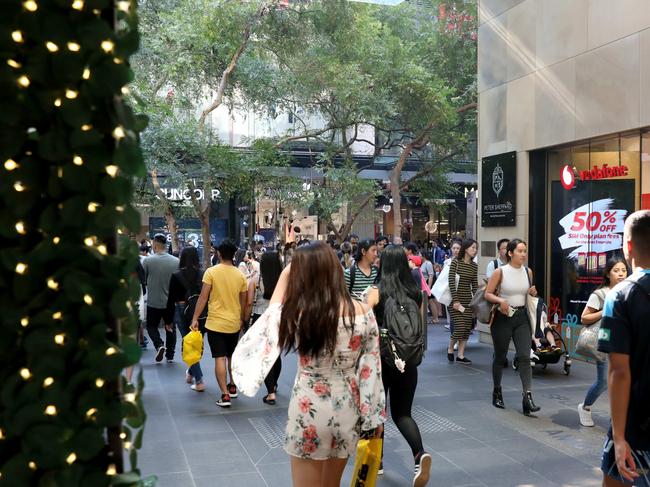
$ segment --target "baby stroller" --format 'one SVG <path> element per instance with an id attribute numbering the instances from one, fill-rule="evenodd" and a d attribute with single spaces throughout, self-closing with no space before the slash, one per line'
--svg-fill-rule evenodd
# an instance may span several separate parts
<path id="1" fill-rule="evenodd" d="M 537 319 L 535 324 L 534 337 L 531 343 L 530 363 L 532 368 L 539 364 L 544 370 L 550 364 L 557 364 L 563 357 L 563 371 L 565 375 L 569 376 L 572 363 L 568 349 L 561 333 L 557 331 L 556 326 L 548 323 L 546 306 L 542 302 L 537 314 Z M 516 356 L 512 364 L 514 370 L 518 370 L 519 366 Z"/>

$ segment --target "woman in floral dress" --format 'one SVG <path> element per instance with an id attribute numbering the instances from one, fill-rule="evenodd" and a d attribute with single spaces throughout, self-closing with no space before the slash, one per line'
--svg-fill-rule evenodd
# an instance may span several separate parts
<path id="1" fill-rule="evenodd" d="M 299 364 L 288 410 L 288 421 L 284 448 L 291 457 L 293 485 L 297 487 L 338 487 L 348 458 L 356 452 L 357 442 L 362 431 L 375 436 L 381 435 L 386 417 L 384 389 L 382 383 L 378 328 L 372 311 L 350 298 L 345 285 L 341 266 L 333 250 L 322 241 L 297 248 L 290 266 L 283 271 L 267 310 L 242 339 L 235 354 L 233 371 L 244 394 L 254 393 L 280 350 L 295 351 L 299 354 Z"/>

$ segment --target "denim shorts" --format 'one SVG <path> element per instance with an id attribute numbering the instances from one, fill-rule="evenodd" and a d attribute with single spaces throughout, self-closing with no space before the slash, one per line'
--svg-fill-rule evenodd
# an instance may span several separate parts
<path id="1" fill-rule="evenodd" d="M 635 462 L 636 470 L 639 476 L 634 483 L 631 483 L 621 477 L 618 471 L 616 463 L 614 443 L 612 439 L 608 436 L 606 440 L 602 456 L 602 460 L 601 469 L 604 474 L 614 479 L 627 485 L 639 487 L 650 487 L 650 451 L 636 450 L 632 449 L 632 454 Z"/>

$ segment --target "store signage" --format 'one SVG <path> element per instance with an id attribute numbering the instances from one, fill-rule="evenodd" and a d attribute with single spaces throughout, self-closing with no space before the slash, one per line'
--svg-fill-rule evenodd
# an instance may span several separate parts
<path id="1" fill-rule="evenodd" d="M 516 152 L 511 152 L 482 159 L 482 170 L 481 185 L 483 189 L 481 193 L 481 221 L 483 227 L 516 226 Z"/>
<path id="2" fill-rule="evenodd" d="M 628 176 L 629 169 L 626 165 L 609 166 L 608 164 L 604 164 L 601 168 L 596 165 L 590 170 L 580 170 L 580 180 L 583 181 L 607 179 L 625 176 Z M 572 189 L 575 185 L 575 168 L 569 165 L 566 165 L 561 168 L 560 180 L 564 188 L 568 190 Z"/>
<path id="3" fill-rule="evenodd" d="M 593 268 L 604 267 L 599 260 L 606 260 L 606 251 L 622 249 L 622 235 L 627 211 L 623 209 L 611 209 L 615 201 L 611 198 L 604 198 L 579 207 L 566 215 L 558 221 L 566 233 L 558 238 L 562 249 L 574 249 L 568 254 L 569 259 L 578 260 L 578 266 L 585 266 L 587 257 L 593 260 L 597 254 L 599 262 L 595 265 L 588 266 Z"/>
<path id="4" fill-rule="evenodd" d="M 189 189 L 175 188 L 161 188 L 162 191 L 166 198 L 167 199 L 173 201 L 189 201 L 192 199 L 191 194 Z M 201 200 L 205 199 L 205 190 L 196 188 L 194 191 L 195 196 L 197 200 Z M 220 195 L 220 190 L 216 189 L 212 189 L 209 193 L 213 201 L 218 200 Z"/>

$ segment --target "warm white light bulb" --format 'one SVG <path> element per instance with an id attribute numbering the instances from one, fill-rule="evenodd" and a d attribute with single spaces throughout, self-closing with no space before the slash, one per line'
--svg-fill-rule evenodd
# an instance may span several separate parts
<path id="1" fill-rule="evenodd" d="M 59 51 L 59 49 L 58 45 L 51 41 L 47 41 L 46 43 L 46 47 L 48 50 L 49 51 L 53 53 Z"/>
<path id="2" fill-rule="evenodd" d="M 109 52 L 113 51 L 114 47 L 114 43 L 110 40 L 105 40 L 101 42 L 101 49 L 108 53 Z"/>
<path id="3" fill-rule="evenodd" d="M 18 62 L 12 59 L 8 59 L 7 62 L 8 65 L 13 68 L 17 69 L 21 67 L 22 65 Z"/>
<path id="4" fill-rule="evenodd" d="M 85 80 L 91 79 L 90 78 L 90 70 L 89 68 L 85 68 L 82 74 L 82 78 Z"/>
<path id="5" fill-rule="evenodd" d="M 29 318 L 27 317 L 23 317 L 20 322 L 21 326 L 23 327 L 27 327 L 29 324 Z"/>
<path id="6" fill-rule="evenodd" d="M 105 352 L 106 356 L 110 356 L 115 354 L 117 353 L 117 349 L 114 347 L 108 347 Z"/>
<path id="7" fill-rule="evenodd" d="M 117 472 L 116 467 L 114 464 L 110 464 L 112 465 L 109 465 L 106 471 L 106 473 L 108 476 L 112 476 L 116 475 Z"/>
<path id="8" fill-rule="evenodd" d="M 24 42 L 24 38 L 22 32 L 19 30 L 18 30 L 11 32 L 12 40 L 17 43 L 21 43 Z"/>
<path id="9" fill-rule="evenodd" d="M 81 126 L 81 130 L 84 131 L 90 131 L 92 129 L 92 125 L 88 124 L 85 124 Z"/>
<path id="10" fill-rule="evenodd" d="M 18 233 L 23 235 L 26 234 L 26 230 L 24 222 L 20 221 L 15 224 L 15 228 L 17 232 Z"/>
<path id="11" fill-rule="evenodd" d="M 129 1 L 123 0 L 121 0 L 117 2 L 117 6 L 118 10 L 129 13 L 130 5 L 131 5 Z"/>
<path id="12" fill-rule="evenodd" d="M 98 207 L 99 207 L 99 204 L 95 202 L 90 202 L 87 206 L 87 211 L 92 213 L 96 212 Z"/>
<path id="13" fill-rule="evenodd" d="M 108 174 L 112 177 L 116 177 L 119 168 L 115 165 L 107 165 L 105 169 Z"/>
<path id="14" fill-rule="evenodd" d="M 62 333 L 60 334 L 55 335 L 54 340 L 57 345 L 64 345 L 65 341 L 65 334 Z"/>
<path id="15" fill-rule="evenodd" d="M 19 164 L 14 161 L 15 160 L 9 159 L 5 161 L 4 166 L 6 170 L 11 171 L 17 169 L 19 166 Z"/>
<path id="16" fill-rule="evenodd" d="M 76 155 L 73 158 L 73 164 L 79 166 L 83 165 L 84 161 L 83 160 L 80 156 Z"/>
<path id="17" fill-rule="evenodd" d="M 22 263 L 18 263 L 15 268 L 15 272 L 19 274 L 24 274 L 26 271 L 28 267 L 26 264 Z"/>
<path id="18" fill-rule="evenodd" d="M 38 9 L 38 5 L 36 1 L 32 0 L 28 0 L 23 3 L 23 7 L 28 11 L 30 12 L 34 12 Z"/>
<path id="19" fill-rule="evenodd" d="M 95 386 L 98 388 L 102 388 L 104 386 L 105 382 L 103 379 L 99 378 L 97 378 L 95 382 Z"/>
<path id="20" fill-rule="evenodd" d="M 46 377 L 48 378 L 44 379 L 43 384 L 44 387 L 48 387 L 52 385 L 54 383 L 54 379 L 51 377 Z"/>
<path id="21" fill-rule="evenodd" d="M 106 245 L 102 244 L 98 246 L 97 245 L 97 250 L 98 250 L 100 254 L 105 255 L 109 254 L 108 253 Z"/>
<path id="22" fill-rule="evenodd" d="M 78 92 L 74 90 L 70 89 L 66 89 L 65 96 L 69 99 L 76 99 L 78 95 Z"/>
<path id="23" fill-rule="evenodd" d="M 84 238 L 84 242 L 86 246 L 91 247 L 94 245 L 95 241 L 95 237 L 89 237 L 91 236 Z"/>
<path id="24" fill-rule="evenodd" d="M 26 75 L 23 75 L 18 78 L 17 82 L 21 87 L 25 88 L 29 87 L 31 83 L 29 79 Z"/>
<path id="25" fill-rule="evenodd" d="M 37 468 L 37 466 L 35 462 L 34 461 L 30 461 L 28 464 L 28 467 L 32 470 L 36 470 Z"/>
<path id="26" fill-rule="evenodd" d="M 52 318 L 56 320 L 58 320 L 62 319 L 62 313 L 60 311 L 56 311 L 58 312 L 53 313 Z"/>
<path id="27" fill-rule="evenodd" d="M 80 44 L 79 44 L 75 42 L 71 41 L 67 43 L 67 49 L 73 52 L 77 52 L 80 51 L 81 47 Z"/>
<path id="28" fill-rule="evenodd" d="M 48 405 L 45 409 L 45 414 L 47 415 L 54 416 L 57 414 L 57 410 L 56 406 L 52 405 Z"/>
<path id="29" fill-rule="evenodd" d="M 66 461 L 70 465 L 76 461 L 77 457 L 75 453 L 71 453 L 67 456 Z"/>
<path id="30" fill-rule="evenodd" d="M 54 102 L 54 106 L 58 108 L 59 107 L 62 105 L 62 101 L 61 98 L 56 98 Z"/>
<path id="31" fill-rule="evenodd" d="M 52 239 L 52 240 L 55 245 L 59 244 L 60 240 L 60 237 L 56 236 Z"/>
<path id="32" fill-rule="evenodd" d="M 13 185 L 15 191 L 17 192 L 21 192 L 25 191 L 26 187 L 24 186 L 22 182 L 18 181 Z"/>
<path id="33" fill-rule="evenodd" d="M 92 416 L 97 412 L 97 409 L 95 408 L 90 408 L 86 413 L 86 417 L 90 418 Z"/>
<path id="34" fill-rule="evenodd" d="M 130 93 L 130 89 L 127 87 L 125 86 L 121 88 L 121 93 L 124 95 L 128 95 Z"/>
<path id="35" fill-rule="evenodd" d="M 83 298 L 84 302 L 88 305 L 92 305 L 93 304 L 93 300 L 91 296 L 89 294 L 85 294 Z"/>
<path id="36" fill-rule="evenodd" d="M 47 281 L 47 287 L 53 290 L 58 290 L 59 286 L 58 282 L 54 279 L 53 278 L 49 278 Z"/>
<path id="37" fill-rule="evenodd" d="M 117 126 L 113 131 L 112 133 L 114 138 L 119 139 L 123 138 L 127 135 L 126 134 L 123 127 L 121 126 Z"/>
<path id="38" fill-rule="evenodd" d="M 19 373 L 24 380 L 29 380 L 27 379 L 31 378 L 31 373 L 29 369 L 27 368 L 22 368 Z"/>
<path id="39" fill-rule="evenodd" d="M 72 8 L 78 10 L 82 10 L 84 6 L 84 1 L 82 0 L 74 0 L 72 3 Z"/>

